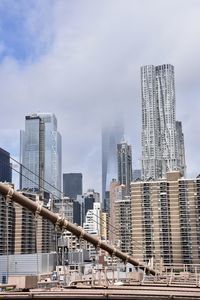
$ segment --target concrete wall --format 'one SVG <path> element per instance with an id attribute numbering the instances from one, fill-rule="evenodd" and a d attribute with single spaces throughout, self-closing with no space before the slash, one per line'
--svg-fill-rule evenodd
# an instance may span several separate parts
<path id="1" fill-rule="evenodd" d="M 17 276 L 24 275 L 37 275 L 39 274 L 52 272 L 55 268 L 56 264 L 56 257 L 57 259 L 56 253 L 40 253 L 38 254 L 30 254 L 14 255 L 10 255 L 8 256 L 4 255 L 0 256 L 0 283 L 2 283 L 8 275 L 8 277 L 12 275 L 19 275 Z M 6 281 L 7 283 L 7 278 Z"/>

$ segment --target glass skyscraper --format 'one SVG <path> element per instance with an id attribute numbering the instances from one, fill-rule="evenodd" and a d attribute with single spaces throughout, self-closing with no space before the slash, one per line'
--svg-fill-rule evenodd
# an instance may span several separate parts
<path id="1" fill-rule="evenodd" d="M 22 189 L 28 189 L 34 191 L 49 191 L 53 195 L 59 196 L 61 194 L 57 191 L 61 189 L 61 136 L 57 129 L 57 120 L 54 114 L 50 113 L 37 113 L 25 117 L 25 131 L 21 131 L 20 136 L 20 160 L 21 164 L 20 187 Z"/>
<path id="2" fill-rule="evenodd" d="M 1 148 L 0 149 L 0 181 L 5 182 L 3 181 L 10 182 L 11 184 L 12 180 L 12 170 L 10 160 L 10 153 L 5 150 Z"/>

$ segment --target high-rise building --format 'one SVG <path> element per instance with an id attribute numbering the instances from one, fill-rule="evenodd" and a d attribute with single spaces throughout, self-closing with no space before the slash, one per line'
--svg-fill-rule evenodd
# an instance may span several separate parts
<path id="1" fill-rule="evenodd" d="M 59 190 L 61 190 L 61 137 L 57 129 L 57 120 L 54 114 L 50 113 L 37 113 L 25 117 L 25 131 L 21 131 L 20 140 L 20 160 L 22 165 L 21 169 L 20 186 L 21 189 L 28 189 L 34 191 L 41 191 L 45 190 L 50 192 L 54 195 L 60 196 Z"/>
<path id="2" fill-rule="evenodd" d="M 15 206 L 14 202 L 0 194 L 0 255 L 13 254 L 14 254 L 15 244 Z M 13 189 L 13 185 L 6 183 L 9 184 Z"/>
<path id="3" fill-rule="evenodd" d="M 184 171 L 185 167 L 179 164 L 181 154 L 177 148 L 176 137 L 177 135 L 176 130 L 175 107 L 175 92 L 174 71 L 174 67 L 168 63 L 163 65 L 157 66 L 150 65 L 141 67 L 141 84 L 142 106 L 142 179 L 156 179 L 165 177 L 166 172 L 176 170 Z"/>
<path id="4" fill-rule="evenodd" d="M 40 216 L 35 215 L 27 209 L 15 203 L 15 254 L 21 254 L 42 253 L 46 253 L 55 250 L 55 241 L 53 240 L 54 228 L 50 221 Z M 49 196 L 46 192 L 44 194 L 46 198 L 41 197 L 37 193 L 20 191 L 26 197 L 27 197 L 33 201 L 37 201 L 46 208 L 48 204 L 49 200 Z"/>
<path id="5" fill-rule="evenodd" d="M 73 216 L 73 208 L 74 200 L 69 198 L 70 197 L 64 197 L 61 199 L 55 199 L 54 202 L 55 205 L 58 210 L 58 213 L 65 218 L 70 222 L 74 223 Z"/>
<path id="6" fill-rule="evenodd" d="M 1 148 L 0 149 L 0 181 L 5 182 L 3 181 L 10 182 L 11 184 L 12 180 L 12 170 L 10 160 L 10 153 Z"/>
<path id="7" fill-rule="evenodd" d="M 109 240 L 112 244 L 116 243 L 116 238 L 115 225 L 115 212 L 114 214 L 115 208 L 115 201 L 120 198 L 121 199 L 123 198 L 122 191 L 123 190 L 120 185 L 119 182 L 118 183 L 116 179 L 113 179 L 110 184 L 110 193 L 109 210 L 110 211 L 109 218 L 109 225 L 108 236 Z"/>
<path id="8" fill-rule="evenodd" d="M 200 259 L 200 239 L 199 235 L 200 221 L 200 178 L 187 179 L 181 178 L 179 170 L 167 173 L 166 179 L 150 181 L 131 182 L 131 196 L 132 226 L 133 254 L 136 259 L 148 262 L 152 257 L 156 263 L 162 260 L 165 265 L 170 264 L 198 264 Z"/>
<path id="9" fill-rule="evenodd" d="M 131 207 L 131 203 L 130 198 L 127 194 L 127 190 L 125 185 L 121 184 L 115 180 L 113 180 L 110 185 L 110 209 L 111 213 L 109 219 L 108 231 L 109 233 L 109 241 L 124 252 L 132 254 L 132 227 L 131 214 L 132 216 Z"/>
<path id="10" fill-rule="evenodd" d="M 77 197 L 77 195 L 82 195 L 82 174 L 80 173 L 64 173 L 63 176 L 63 190 L 64 196 L 74 199 L 78 198 Z"/>
<path id="11" fill-rule="evenodd" d="M 97 236 L 101 239 L 105 240 L 107 237 L 107 226 L 106 217 L 105 213 L 102 213 L 101 204 L 100 202 L 94 202 L 93 204 L 93 208 L 88 210 L 86 214 L 85 223 L 84 221 L 83 226 L 84 230 L 92 235 Z M 86 243 L 87 250 L 89 251 L 89 256 L 91 257 L 95 257 L 97 253 L 97 249 L 90 243 Z"/>
<path id="12" fill-rule="evenodd" d="M 124 132 L 123 124 L 119 120 L 114 123 L 115 124 L 105 125 L 102 129 L 102 200 L 103 208 L 106 212 L 107 211 L 109 207 L 109 203 L 107 203 L 109 200 L 108 193 L 105 193 L 109 191 L 110 183 L 112 179 L 117 178 L 117 144 L 121 142 L 123 138 Z"/>
<path id="13" fill-rule="evenodd" d="M 127 196 L 130 192 L 130 184 L 132 180 L 132 154 L 131 145 L 129 145 L 125 142 L 121 142 L 120 144 L 117 144 L 117 156 L 118 174 L 118 179 L 119 183 L 125 185 L 127 193 Z"/>
<path id="14" fill-rule="evenodd" d="M 45 219 L 40 216 L 35 215 L 27 209 L 12 201 L 7 197 L 0 195 L 0 255 L 13 254 L 28 254 L 37 252 L 42 253 L 49 252 L 55 250 L 55 246 L 53 238 L 53 232 L 54 228 L 52 224 L 49 220 Z M 39 197 L 38 194 L 29 192 L 29 193 L 22 191 L 21 193 L 25 196 L 34 201 L 37 201 L 45 207 L 47 208 L 47 204 L 49 200 L 49 196 L 45 192 L 46 199 Z M 7 183 L 13 188 L 14 188 L 13 184 Z"/>
<path id="15" fill-rule="evenodd" d="M 186 174 L 186 170 L 185 155 L 184 137 L 184 135 L 182 129 L 182 122 L 178 121 L 176 121 L 176 143 L 178 156 L 178 162 L 179 168 L 181 172 L 181 174 Z"/>
<path id="16" fill-rule="evenodd" d="M 14 248 L 15 244 L 14 241 L 15 219 L 15 214 L 14 203 L 8 199 L 7 199 L 1 195 L 0 196 L 0 255 L 13 254 L 14 252 Z M 12 171 L 10 161 L 10 153 L 1 148 L 0 149 L 0 181 L 9 183 L 10 185 L 12 181 Z"/>
<path id="17" fill-rule="evenodd" d="M 98 202 L 97 202 L 93 204 L 93 208 L 88 210 L 86 214 L 85 222 L 83 223 L 83 227 L 88 233 L 100 236 L 100 228 L 101 223 L 100 222 L 101 204 Z"/>
<path id="18" fill-rule="evenodd" d="M 116 199 L 115 204 L 115 225 L 116 231 L 115 229 L 117 240 L 118 238 L 118 242 L 116 245 L 120 247 L 121 251 L 129 254 L 132 255 L 132 218 L 131 205 L 131 201 L 129 196 L 127 196 L 122 199 Z"/>
<path id="19" fill-rule="evenodd" d="M 82 226 L 82 207 L 79 201 L 68 197 L 64 197 L 60 199 L 56 199 L 55 198 L 54 203 L 55 204 L 54 211 L 56 207 L 56 209 L 60 215 L 63 215 L 67 220 L 80 226 Z"/>
<path id="20" fill-rule="evenodd" d="M 88 210 L 93 209 L 93 205 L 97 202 L 100 203 L 100 197 L 99 193 L 94 191 L 94 189 L 88 189 L 87 192 L 82 195 L 78 195 L 77 197 L 77 201 L 75 201 L 74 209 L 76 209 L 76 214 L 78 215 L 78 219 L 77 221 L 81 220 L 81 224 L 80 225 L 83 226 L 83 224 L 85 221 L 86 215 Z M 79 222 L 76 222 L 77 216 L 75 217 L 74 215 L 74 222 L 78 223 L 79 224 Z M 80 216 L 79 213 L 79 208 L 80 210 Z M 78 204 L 79 202 L 80 206 L 78 206 Z"/>

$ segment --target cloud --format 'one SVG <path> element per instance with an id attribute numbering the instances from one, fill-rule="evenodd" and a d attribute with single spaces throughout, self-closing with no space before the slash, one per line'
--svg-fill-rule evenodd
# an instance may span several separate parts
<path id="1" fill-rule="evenodd" d="M 199 1 L 191 0 L 164 1 L 153 0 L 149 1 L 145 0 L 75 1 L 71 0 L 43 1 L 1 1 L 0 8 L 0 16 L 5 16 L 0 23 L 0 33 L 2 37 L 2 45 L 0 71 L 0 84 L 2 108 L 2 114 L 0 124 L 0 129 L 17 129 L 24 128 L 24 116 L 29 113 L 36 112 L 54 112 L 58 119 L 58 127 L 63 139 L 63 172 L 83 172 L 85 189 L 91 186 L 101 191 L 101 124 L 107 122 L 119 114 L 123 115 L 126 125 L 126 135 L 133 148 L 133 159 L 135 167 L 139 168 L 140 150 L 141 109 L 140 98 L 140 66 L 147 64 L 156 64 L 170 63 L 175 66 L 177 106 L 177 119 L 182 120 L 185 137 L 186 157 L 188 168 L 188 174 L 198 174 L 200 162 L 197 152 L 199 147 L 198 134 L 198 123 L 200 108 L 198 79 L 200 75 L 200 63 L 199 59 L 200 43 L 200 30 L 199 21 L 200 5 Z"/>

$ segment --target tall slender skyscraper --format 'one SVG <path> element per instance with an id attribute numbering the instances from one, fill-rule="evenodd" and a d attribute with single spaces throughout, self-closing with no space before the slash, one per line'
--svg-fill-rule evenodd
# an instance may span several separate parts
<path id="1" fill-rule="evenodd" d="M 168 64 L 157 66 L 150 65 L 141 67 L 141 81 L 142 103 L 142 178 L 147 179 L 151 178 L 156 179 L 164 177 L 167 171 L 179 170 L 182 171 L 186 168 L 180 166 L 179 162 L 180 160 L 180 152 L 177 148 L 176 138 L 177 134 L 176 130 L 175 107 L 175 94 L 174 71 L 174 66 Z"/>
<path id="2" fill-rule="evenodd" d="M 35 191 L 39 190 L 40 191 L 47 190 L 53 194 L 58 196 L 59 194 L 58 190 L 61 190 L 61 136 L 57 129 L 57 120 L 54 114 L 50 113 L 37 113 L 25 117 L 25 131 L 21 131 L 20 140 L 20 160 L 22 165 L 20 181 L 20 189 L 29 189 Z"/>
<path id="3" fill-rule="evenodd" d="M 126 187 L 127 195 L 129 194 L 130 190 L 130 184 L 132 180 L 132 154 L 131 145 L 129 145 L 125 142 L 121 142 L 120 144 L 117 144 L 117 155 L 118 173 L 118 179 L 119 183 L 125 185 Z"/>
<path id="4" fill-rule="evenodd" d="M 106 212 L 109 206 L 108 203 L 108 199 L 107 195 L 109 190 L 110 184 L 113 178 L 117 179 L 117 144 L 121 142 L 123 138 L 124 133 L 124 129 L 121 121 L 117 120 L 116 122 L 112 124 L 106 125 L 102 128 L 102 196 L 103 206 Z"/>

